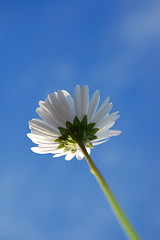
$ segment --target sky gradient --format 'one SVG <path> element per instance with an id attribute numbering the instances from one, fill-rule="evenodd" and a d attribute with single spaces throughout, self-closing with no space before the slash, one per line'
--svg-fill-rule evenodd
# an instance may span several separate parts
<path id="1" fill-rule="evenodd" d="M 109 95 L 114 105 L 113 111 L 119 110 L 121 116 L 116 122 L 114 128 L 122 131 L 122 135 L 111 138 L 108 142 L 94 148 L 91 155 L 95 163 L 107 181 L 120 204 L 141 237 L 146 240 L 160 240 L 160 163 L 159 159 L 160 153 L 159 137 L 160 131 L 159 125 L 160 109 L 159 105 L 160 99 L 160 5 L 160 1 L 127 1 L 123 0 L 103 1 L 47 1 L 2 1 L 0 3 L 0 46 L 1 116 L 0 200 L 0 240 L 90 240 L 125 240 L 126 238 L 110 208 L 96 181 L 90 173 L 85 160 L 79 161 L 75 158 L 69 162 L 65 161 L 63 156 L 54 160 L 51 154 L 41 155 L 33 153 L 30 148 L 35 145 L 27 137 L 29 120 L 38 117 L 35 110 L 38 105 L 39 100 L 44 100 L 48 94 L 61 89 L 65 89 L 73 95 L 74 88 L 77 84 L 84 85 L 89 85 L 91 96 L 97 88 L 101 94 L 101 104 Z"/>

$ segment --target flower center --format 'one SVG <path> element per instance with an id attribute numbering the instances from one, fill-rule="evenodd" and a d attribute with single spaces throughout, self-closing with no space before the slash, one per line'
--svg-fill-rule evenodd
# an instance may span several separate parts
<path id="1" fill-rule="evenodd" d="M 73 123 L 72 123 L 68 121 L 66 123 L 66 128 L 62 128 L 60 127 L 58 128 L 61 134 L 61 136 L 57 139 L 54 141 L 60 143 L 60 144 L 58 147 L 58 149 L 63 148 L 65 152 L 70 151 L 73 153 L 75 153 L 77 149 L 77 143 L 82 142 L 84 143 L 86 147 L 90 147 L 91 148 L 93 147 L 91 141 L 97 138 L 98 137 L 94 134 L 99 130 L 98 128 L 94 128 L 96 124 L 94 123 L 87 124 L 87 115 L 85 115 L 81 122 L 78 118 L 79 117 L 75 117 Z"/>

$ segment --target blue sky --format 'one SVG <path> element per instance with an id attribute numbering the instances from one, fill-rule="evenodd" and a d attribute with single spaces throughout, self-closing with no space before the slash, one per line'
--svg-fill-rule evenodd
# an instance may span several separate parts
<path id="1" fill-rule="evenodd" d="M 1 114 L 0 202 L 0 240 L 72 240 L 98 240 L 125 240 L 126 238 L 115 218 L 99 187 L 89 170 L 85 160 L 79 161 L 75 159 L 69 162 L 65 161 L 63 157 L 54 160 L 51 154 L 39 155 L 31 152 L 30 147 L 35 145 L 25 136 L 29 132 L 28 121 L 37 116 L 35 112 L 39 100 L 44 100 L 48 94 L 62 88 L 72 93 L 77 84 L 89 84 L 91 94 L 98 89 L 101 93 L 101 103 L 109 96 L 114 105 L 113 111 L 119 110 L 121 116 L 114 127 L 122 131 L 120 136 L 111 138 L 110 141 L 94 148 L 91 155 L 96 164 L 103 174 L 123 209 L 143 239 L 160 239 L 160 173 L 159 123 L 160 111 L 159 104 L 160 100 L 159 93 L 160 85 L 159 81 L 160 73 L 159 57 L 160 53 L 160 1 L 121 1 L 116 0 L 110 1 L 18 1 L 0 1 L 0 44 Z"/>

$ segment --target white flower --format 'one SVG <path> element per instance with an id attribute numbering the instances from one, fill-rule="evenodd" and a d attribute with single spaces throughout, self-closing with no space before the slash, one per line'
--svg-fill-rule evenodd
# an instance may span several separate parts
<path id="1" fill-rule="evenodd" d="M 64 155 L 66 160 L 71 160 L 75 155 L 78 160 L 81 160 L 84 156 L 79 147 L 78 142 L 81 141 L 84 143 L 89 154 L 90 154 L 90 148 L 105 142 L 110 138 L 108 137 L 119 135 L 121 132 L 117 130 L 109 130 L 114 125 L 115 121 L 119 116 L 117 111 L 111 114 L 108 114 L 112 108 L 112 103 L 109 102 L 109 98 L 107 98 L 97 111 L 100 98 L 99 91 L 95 91 L 90 101 L 89 98 L 89 90 L 88 86 L 81 86 L 77 85 L 74 92 L 74 100 L 71 96 L 67 91 L 63 90 L 49 94 L 45 101 L 39 101 L 39 107 L 35 110 L 42 119 L 32 119 L 29 123 L 29 127 L 32 132 L 27 134 L 30 139 L 39 146 L 30 148 L 33 152 L 41 154 L 50 153 L 54 154 L 53 158 L 54 157 L 58 157 Z"/>

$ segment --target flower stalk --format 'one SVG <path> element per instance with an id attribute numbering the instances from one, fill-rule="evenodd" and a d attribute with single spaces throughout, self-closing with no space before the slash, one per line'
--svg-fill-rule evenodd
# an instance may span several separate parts
<path id="1" fill-rule="evenodd" d="M 140 239 L 135 231 L 129 222 L 119 205 L 111 191 L 108 185 L 103 177 L 95 165 L 93 161 L 87 151 L 83 142 L 81 141 L 82 142 L 78 142 L 78 144 L 85 157 L 90 168 L 91 173 L 94 175 L 104 193 L 112 209 L 120 223 L 124 231 L 130 240 L 140 240 Z"/>

